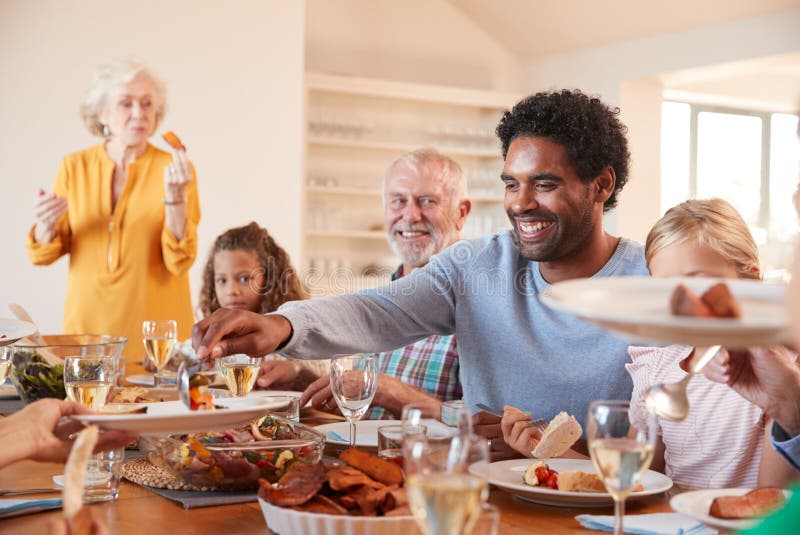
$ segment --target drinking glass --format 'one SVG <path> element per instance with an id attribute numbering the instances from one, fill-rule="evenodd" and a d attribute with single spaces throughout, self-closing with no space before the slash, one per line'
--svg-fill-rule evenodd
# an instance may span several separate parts
<path id="1" fill-rule="evenodd" d="M 404 465 L 407 476 L 406 485 L 410 507 L 420 529 L 427 535 L 471 535 L 474 525 L 481 513 L 482 507 L 488 496 L 488 483 L 484 478 L 469 472 L 469 467 L 473 462 L 488 462 L 488 444 L 486 439 L 473 435 L 464 435 L 454 430 L 449 436 L 438 436 L 410 435 L 403 440 Z"/>
<path id="2" fill-rule="evenodd" d="M 648 413 L 643 430 L 634 427 L 629 420 L 630 403 L 626 401 L 595 401 L 590 405 L 587 423 L 587 439 L 590 455 L 595 468 L 615 502 L 615 535 L 621 535 L 623 531 L 624 502 L 652 461 L 656 439 L 656 424 L 654 415 Z"/>
<path id="3" fill-rule="evenodd" d="M 373 400 L 377 387 L 378 376 L 377 369 L 377 356 L 373 354 L 358 354 L 356 355 L 338 355 L 331 359 L 330 366 L 330 385 L 335 400 L 341 412 L 350 424 L 350 447 L 356 446 L 356 423 L 363 417 Z"/>
<path id="4" fill-rule="evenodd" d="M 261 360 L 261 358 L 254 358 L 244 354 L 237 354 L 218 359 L 219 368 L 229 390 L 233 396 L 238 397 L 246 396 L 252 389 L 258 376 Z"/>
<path id="5" fill-rule="evenodd" d="M 402 425 L 417 426 L 423 425 L 423 419 L 435 419 L 453 428 L 462 434 L 469 435 L 472 433 L 471 420 L 471 415 L 468 408 L 462 403 L 443 403 L 436 401 L 426 401 L 422 402 L 417 402 L 404 405 L 402 413 Z"/>
<path id="6" fill-rule="evenodd" d="M 107 397 L 115 380 L 115 374 L 113 357 L 91 357 L 69 356 L 64 359 L 64 384 L 68 398 L 90 409 L 98 409 L 106 404 Z"/>
<path id="7" fill-rule="evenodd" d="M 397 462 L 402 466 L 403 456 L 403 451 L 402 446 L 406 436 L 415 435 L 425 435 L 428 428 L 424 425 L 415 426 L 405 425 L 386 425 L 377 428 L 378 442 L 378 456 Z"/>
<path id="8" fill-rule="evenodd" d="M 142 329 L 143 342 L 149 359 L 153 362 L 159 373 L 164 368 L 171 358 L 176 345 L 178 336 L 177 323 L 175 320 L 148 320 L 143 322 Z"/>

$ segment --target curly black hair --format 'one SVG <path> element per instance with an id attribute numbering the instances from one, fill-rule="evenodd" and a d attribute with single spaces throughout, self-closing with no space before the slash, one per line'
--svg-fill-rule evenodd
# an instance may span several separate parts
<path id="1" fill-rule="evenodd" d="M 203 283 L 199 299 L 199 308 L 204 318 L 220 308 L 217 298 L 215 288 L 214 258 L 219 251 L 245 250 L 254 253 L 258 259 L 259 269 L 263 271 L 264 277 L 263 287 L 251 288 L 261 295 L 260 313 L 272 312 L 285 302 L 308 298 L 308 293 L 297 275 L 285 250 L 277 244 L 267 231 L 254 221 L 244 226 L 229 229 L 217 237 L 210 251 L 202 276 Z"/>
<path id="2" fill-rule="evenodd" d="M 619 119 L 619 108 L 610 108 L 598 98 L 587 96 L 579 90 L 565 90 L 540 92 L 526 98 L 504 113 L 496 129 L 496 133 L 502 143 L 502 155 L 505 160 L 510 144 L 519 136 L 543 137 L 564 147 L 579 177 L 586 183 L 597 176 L 609 164 L 615 171 L 616 181 L 614 191 L 604 204 L 604 211 L 609 211 L 617 205 L 617 196 L 628 180 L 630 157 L 626 136 L 627 128 Z"/>

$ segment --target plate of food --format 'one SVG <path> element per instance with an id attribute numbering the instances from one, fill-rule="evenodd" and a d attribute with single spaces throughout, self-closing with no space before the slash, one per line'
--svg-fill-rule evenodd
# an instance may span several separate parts
<path id="1" fill-rule="evenodd" d="M 785 285 L 744 279 L 715 279 L 698 277 L 676 278 L 632 277 L 601 277 L 570 280 L 552 285 L 541 294 L 541 299 L 552 308 L 570 313 L 615 332 L 629 339 L 645 342 L 677 343 L 698 346 L 709 346 L 719 344 L 729 347 L 745 347 L 781 344 L 789 340 L 787 315 L 784 307 Z"/>
<path id="2" fill-rule="evenodd" d="M 377 448 L 378 444 L 377 429 L 382 426 L 401 425 L 403 421 L 397 420 L 362 420 L 357 423 L 357 429 L 356 446 L 368 448 Z M 349 445 L 350 427 L 347 421 L 320 425 L 315 428 L 326 435 L 326 442 L 339 445 Z M 452 432 L 453 428 L 447 426 L 438 420 L 432 419 L 423 419 L 421 423 L 427 427 L 427 433 L 440 433 L 448 434 Z"/>
<path id="3" fill-rule="evenodd" d="M 417 535 L 419 532 L 407 502 L 403 472 L 397 464 L 355 448 L 349 448 L 340 454 L 338 461 L 325 461 L 286 472 L 275 484 L 263 479 L 257 496 L 269 530 L 279 534 L 302 533 L 306 535 Z"/>
<path id="4" fill-rule="evenodd" d="M 266 398 L 216 398 L 213 403 L 219 408 L 213 410 L 191 411 L 180 401 L 168 401 L 157 403 L 146 403 L 147 410 L 143 413 L 99 414 L 76 415 L 72 417 L 86 425 L 95 424 L 102 428 L 124 431 L 134 435 L 185 434 L 221 430 L 244 424 L 261 417 L 277 406 Z"/>
<path id="5" fill-rule="evenodd" d="M 546 505 L 594 507 L 613 505 L 613 500 L 595 470 L 591 461 L 587 459 L 576 459 L 556 458 L 543 460 L 519 459 L 489 463 L 477 463 L 469 469 L 477 475 L 486 478 L 488 482 L 522 499 Z M 642 475 L 641 489 L 631 493 L 627 499 L 635 499 L 665 492 L 672 487 L 672 480 L 664 474 L 649 470 Z M 558 475 L 551 480 L 553 470 Z"/>
<path id="6" fill-rule="evenodd" d="M 769 487 L 756 488 L 758 489 L 740 488 L 718 489 L 709 489 L 685 492 L 672 497 L 670 504 L 673 510 L 694 518 L 708 526 L 719 529 L 737 531 L 747 529 L 755 525 L 760 518 L 783 506 L 791 495 L 790 491 Z"/>
<path id="7" fill-rule="evenodd" d="M 36 326 L 32 323 L 15 319 L 0 318 L 0 346 L 3 346 L 11 344 L 27 336 L 34 334 L 37 330 Z"/>

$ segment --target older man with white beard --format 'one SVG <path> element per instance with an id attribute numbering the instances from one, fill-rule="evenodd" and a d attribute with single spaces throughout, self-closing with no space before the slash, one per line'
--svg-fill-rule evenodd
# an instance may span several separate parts
<path id="1" fill-rule="evenodd" d="M 385 221 L 388 243 L 402 262 L 392 276 L 392 280 L 396 280 L 427 264 L 431 257 L 459 240 L 461 232 L 472 205 L 467 198 L 463 173 L 457 162 L 433 149 L 420 149 L 403 155 L 390 165 L 384 177 L 383 194 Z M 372 407 L 365 417 L 371 419 L 399 417 L 405 404 L 416 402 L 428 402 L 433 405 L 462 398 L 457 350 L 455 337 L 434 335 L 402 348 L 379 354 L 379 383 Z M 303 394 L 301 406 L 310 400 L 315 407 L 330 410 L 336 406 L 332 398 L 328 377 L 324 376 L 312 383 Z"/>

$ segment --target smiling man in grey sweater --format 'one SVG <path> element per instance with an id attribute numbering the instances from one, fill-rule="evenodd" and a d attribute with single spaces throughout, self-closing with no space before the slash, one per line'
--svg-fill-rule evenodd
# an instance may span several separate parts
<path id="1" fill-rule="evenodd" d="M 505 113 L 497 129 L 505 162 L 501 178 L 505 186 L 504 206 L 512 225 L 512 230 L 456 244 L 432 258 L 428 265 L 384 287 L 356 294 L 289 303 L 270 316 L 221 309 L 194 326 L 193 342 L 200 356 L 218 357 L 233 353 L 266 354 L 278 349 L 288 357 L 311 358 L 341 353 L 382 351 L 405 345 L 430 335 L 457 334 L 465 403 L 474 411 L 478 402 L 502 409 L 503 405 L 515 405 L 547 420 L 563 409 L 583 423 L 589 403 L 596 399 L 629 399 L 632 386 L 623 366 L 627 359 L 627 343 L 602 329 L 546 307 L 538 298 L 551 284 L 573 278 L 647 274 L 641 245 L 610 235 L 602 227 L 602 213 L 613 208 L 628 177 L 629 159 L 625 129 L 618 118 L 618 111 L 576 90 L 533 94 Z M 491 438 L 502 436 L 498 419 L 482 413 L 477 420 L 479 432 Z M 492 442 L 495 455 L 503 453 L 502 440 Z"/>

